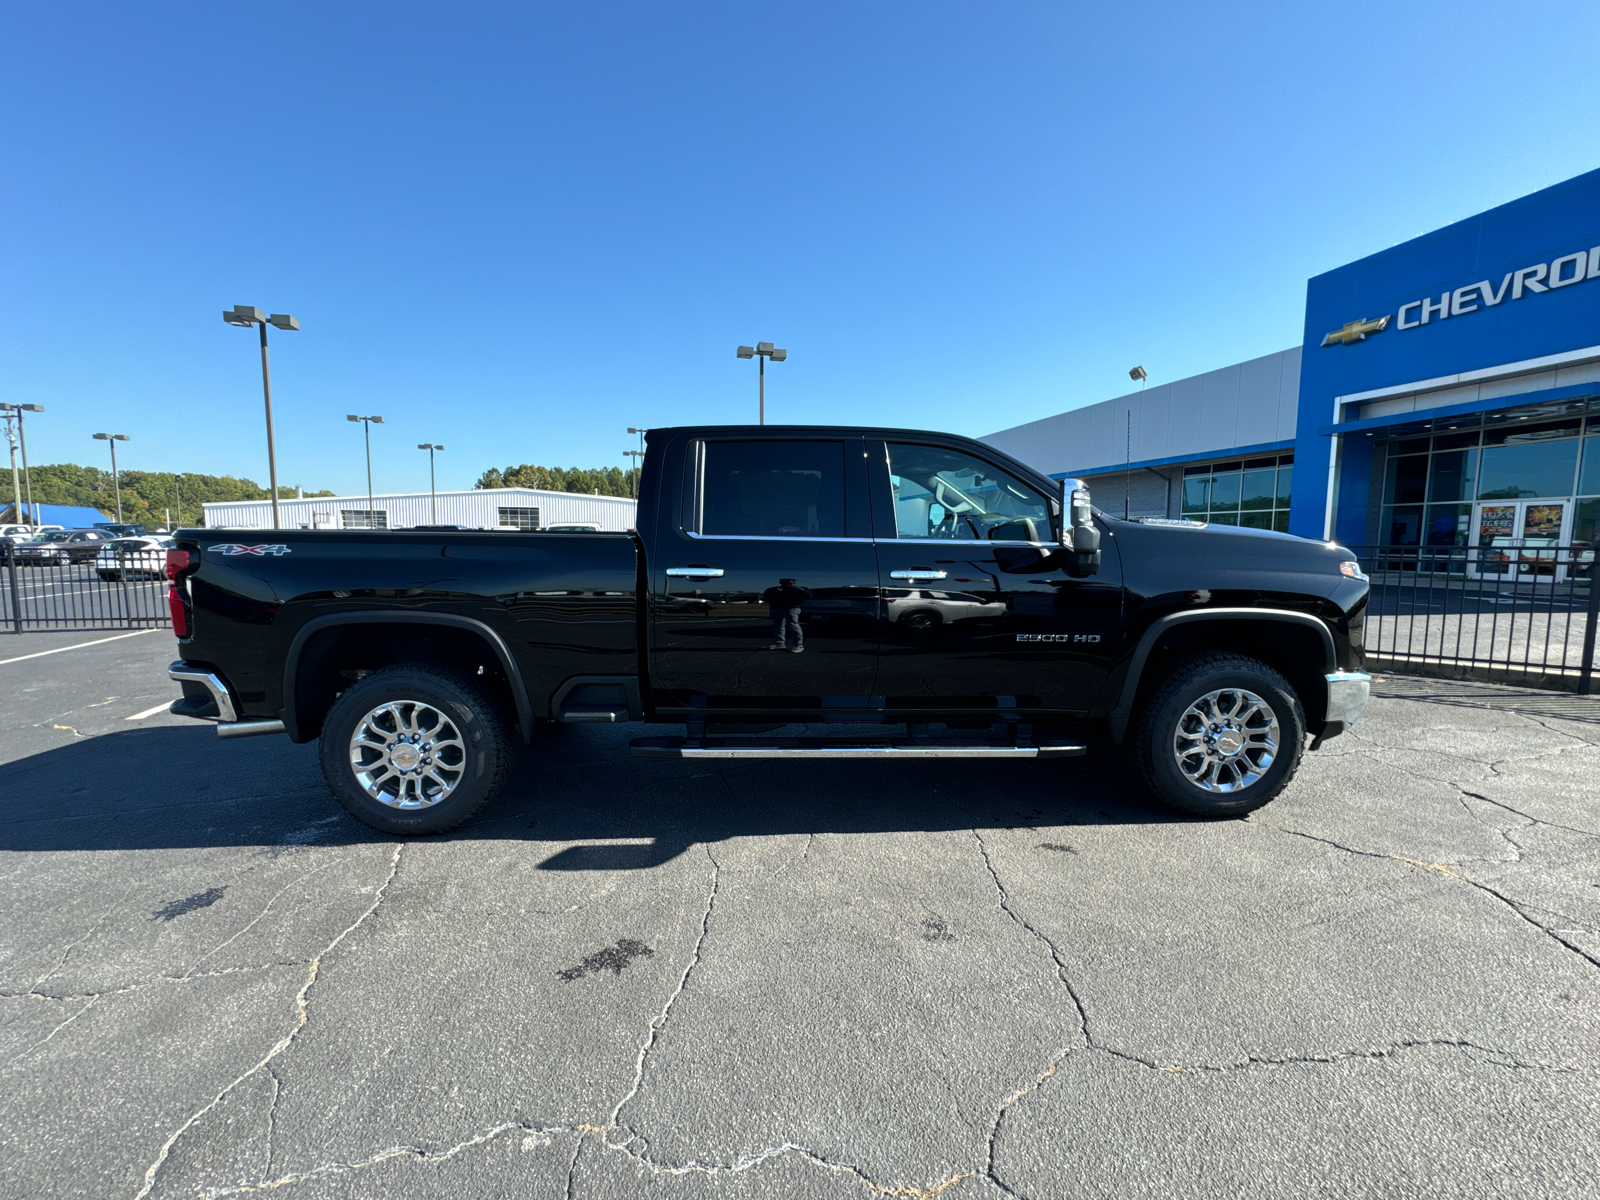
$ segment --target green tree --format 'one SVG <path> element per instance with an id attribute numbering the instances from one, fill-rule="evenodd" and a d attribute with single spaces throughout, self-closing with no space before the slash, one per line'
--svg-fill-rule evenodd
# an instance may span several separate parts
<path id="1" fill-rule="evenodd" d="M 212 502 L 267 499 L 270 493 L 250 479 L 189 473 L 121 471 L 120 478 L 123 520 L 156 528 L 164 524 L 166 512 L 170 511 L 174 525 L 199 525 L 203 520 L 202 504 Z M 48 464 L 30 467 L 33 498 L 38 503 L 90 507 L 109 515 L 116 514 L 111 471 L 71 464 Z M 279 499 L 294 498 L 294 487 L 279 486 Z M 332 491 L 305 492 L 307 496 L 332 496 Z"/>
<path id="2" fill-rule="evenodd" d="M 490 468 L 481 475 L 475 486 L 480 489 L 519 487 L 561 492 L 628 497 L 633 496 L 637 475 L 637 468 L 622 469 L 614 466 L 594 469 L 547 467 L 532 464 L 509 465 L 503 469 Z"/>

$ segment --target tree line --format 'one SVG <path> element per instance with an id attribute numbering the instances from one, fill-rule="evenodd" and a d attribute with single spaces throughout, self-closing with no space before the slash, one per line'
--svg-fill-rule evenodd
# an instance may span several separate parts
<path id="1" fill-rule="evenodd" d="M 615 466 L 595 469 L 546 467 L 529 463 L 500 469 L 492 468 L 483 473 L 475 485 L 479 489 L 520 487 L 561 492 L 628 497 L 633 496 L 638 474 L 637 468 L 622 469 Z"/>
<path id="2" fill-rule="evenodd" d="M 124 470 L 119 473 L 123 520 L 156 528 L 166 525 L 166 515 L 170 510 L 173 526 L 198 526 L 203 520 L 203 503 L 269 499 L 269 491 L 251 480 L 228 476 Z M 117 508 L 111 471 L 71 464 L 48 464 L 29 468 L 34 503 L 91 507 L 113 518 Z M 0 507 L 9 507 L 15 500 L 9 470 L 0 470 Z M 292 499 L 296 495 L 293 487 L 279 486 L 279 499 Z M 332 491 L 307 492 L 305 496 L 334 496 Z"/>

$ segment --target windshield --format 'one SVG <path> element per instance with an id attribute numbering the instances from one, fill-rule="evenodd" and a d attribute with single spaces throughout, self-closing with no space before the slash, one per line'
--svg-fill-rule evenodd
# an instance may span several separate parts
<path id="1" fill-rule="evenodd" d="M 116 550 L 140 550 L 157 548 L 155 542 L 142 538 L 119 538 L 108 543 L 109 547 Z"/>

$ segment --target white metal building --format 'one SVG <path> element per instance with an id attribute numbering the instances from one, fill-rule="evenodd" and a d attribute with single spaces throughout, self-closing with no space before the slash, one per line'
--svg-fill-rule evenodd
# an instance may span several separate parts
<path id="1" fill-rule="evenodd" d="M 1071 475 L 1086 478 L 1098 506 L 1120 515 L 1126 503 L 1131 516 L 1179 516 L 1189 512 L 1182 504 L 1184 480 L 1204 471 L 1208 460 L 1231 459 L 1219 468 L 1281 470 L 1293 457 L 1303 348 L 1297 347 L 1086 406 L 984 436 L 982 440 L 1053 476 Z M 1288 497 L 1283 496 L 1281 520 L 1273 509 L 1267 527 L 1286 526 Z"/>
<path id="2" fill-rule="evenodd" d="M 287 528 L 377 528 L 404 529 L 426 524 L 455 524 L 471 529 L 541 529 L 564 524 L 593 524 L 603 531 L 623 531 L 634 528 L 636 504 L 632 499 L 520 488 L 509 488 L 425 493 L 383 494 L 362 496 L 279 499 L 281 524 Z M 205 503 L 205 525 L 210 528 L 262 529 L 272 527 L 272 508 L 270 500 Z"/>

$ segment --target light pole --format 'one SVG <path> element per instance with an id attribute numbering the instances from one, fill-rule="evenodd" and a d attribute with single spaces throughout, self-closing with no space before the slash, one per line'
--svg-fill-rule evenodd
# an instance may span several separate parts
<path id="1" fill-rule="evenodd" d="M 638 500 L 638 491 L 639 473 L 644 455 L 644 451 L 631 450 L 623 452 L 625 456 L 636 460 L 633 470 L 631 493 L 634 500 Z"/>
<path id="2" fill-rule="evenodd" d="M 363 422 L 366 445 L 366 455 L 369 508 L 367 514 L 368 528 L 375 528 L 375 519 L 373 505 L 373 495 L 370 444 L 370 423 L 384 423 L 384 418 L 380 416 L 366 416 L 348 415 L 347 420 L 351 422 Z"/>
<path id="3" fill-rule="evenodd" d="M 26 452 L 26 446 L 23 413 L 43 413 L 43 406 L 35 404 L 0 404 L 0 411 L 14 413 L 17 425 L 17 433 L 21 454 L 23 480 L 29 514 L 29 518 L 25 523 L 38 525 L 31 489 L 31 479 Z"/>
<path id="4" fill-rule="evenodd" d="M 444 446 L 428 443 L 418 444 L 418 449 L 430 451 L 430 501 L 431 523 L 437 524 L 435 471 L 434 466 L 434 452 L 446 450 Z M 371 502 L 369 497 L 369 506 Z"/>
<path id="5" fill-rule="evenodd" d="M 759 342 L 755 347 L 739 346 L 736 351 L 737 357 L 744 359 L 755 357 L 760 360 L 759 375 L 759 424 L 764 425 L 764 370 L 766 361 L 770 358 L 774 362 L 786 361 L 787 353 L 786 349 L 776 348 L 772 342 Z"/>
<path id="6" fill-rule="evenodd" d="M 628 427 L 627 433 L 639 435 L 639 448 L 637 452 L 624 452 L 627 456 L 635 458 L 635 473 L 633 490 L 634 498 L 637 501 L 637 492 L 645 449 L 645 435 L 650 431 L 646 428 Z"/>
<path id="7" fill-rule="evenodd" d="M 281 528 L 279 510 L 273 423 L 268 362 L 267 324 L 285 331 L 297 331 L 300 326 L 296 318 L 287 314 L 264 315 L 260 309 L 250 306 L 236 305 L 232 310 L 223 312 L 224 322 L 237 327 L 259 326 L 269 463 L 269 475 L 274 529 Z"/>
<path id="8" fill-rule="evenodd" d="M 178 515 L 177 522 L 177 526 L 182 526 L 181 474 L 174 474 L 175 504 Z"/>
<path id="9" fill-rule="evenodd" d="M 17 463 L 18 442 L 14 426 L 15 416 L 9 412 L 4 412 L 3 417 L 10 454 L 10 460 L 15 500 L 14 507 L 16 523 L 23 524 L 22 492 Z"/>
<path id="10" fill-rule="evenodd" d="M 116 442 L 130 440 L 127 435 L 119 434 L 110 434 L 101 432 L 92 435 L 95 440 L 104 440 L 109 443 L 113 470 L 113 489 L 116 500 L 117 524 L 123 524 L 123 517 L 120 496 L 120 484 L 115 449 Z"/>

